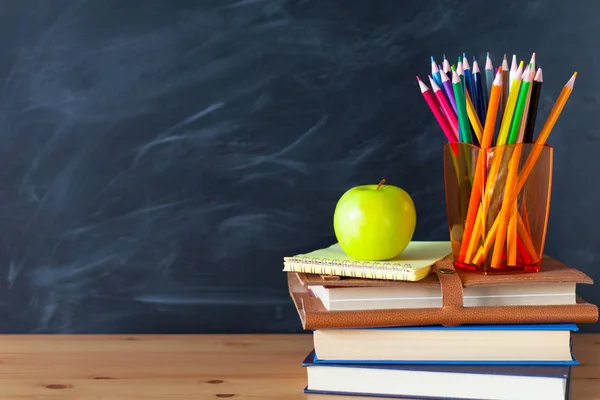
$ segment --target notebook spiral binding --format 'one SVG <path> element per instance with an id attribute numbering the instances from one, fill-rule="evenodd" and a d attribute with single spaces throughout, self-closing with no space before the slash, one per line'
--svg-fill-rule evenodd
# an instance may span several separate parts
<path id="1" fill-rule="evenodd" d="M 385 279 L 406 280 L 410 273 L 414 272 L 411 268 L 410 264 L 404 263 L 386 263 L 365 261 L 329 260 L 319 258 L 297 257 L 289 257 L 286 263 L 289 263 L 291 270 L 304 273 L 329 275 L 348 276 L 355 278 L 362 278 L 366 279 L 371 278 Z"/>

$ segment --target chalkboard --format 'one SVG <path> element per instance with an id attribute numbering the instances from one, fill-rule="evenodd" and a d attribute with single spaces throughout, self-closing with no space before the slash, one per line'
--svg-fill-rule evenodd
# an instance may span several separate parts
<path id="1" fill-rule="evenodd" d="M 548 143 L 555 145 L 554 184 L 546 252 L 600 280 L 599 203 L 600 136 L 597 125 L 600 61 L 596 47 L 598 6 L 595 1 L 506 1 L 495 5 L 480 1 L 242 0 L 187 1 L 159 0 L 20 1 L 5 0 L 0 3 L 0 282 L 1 332 L 297 332 L 302 330 L 286 288 L 282 257 L 329 245 L 333 242 L 332 215 L 337 200 L 349 187 L 386 180 L 409 191 L 419 212 L 415 240 L 448 240 L 441 159 L 444 137 L 418 91 L 415 76 L 428 73 L 430 55 L 456 57 L 464 52 L 483 61 L 488 50 L 497 65 L 504 52 L 528 59 L 534 50 L 545 72 L 540 114 L 544 119 L 562 86 L 574 71 L 579 72 L 576 88 Z M 588 301 L 600 303 L 596 287 L 581 287 L 580 292 Z M 582 330 L 599 330 L 599 325 L 583 325 Z"/>

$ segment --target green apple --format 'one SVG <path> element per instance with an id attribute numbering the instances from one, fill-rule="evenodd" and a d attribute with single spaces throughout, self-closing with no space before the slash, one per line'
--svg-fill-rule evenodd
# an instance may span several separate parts
<path id="1" fill-rule="evenodd" d="M 385 185 L 385 179 L 378 185 L 363 185 L 352 188 L 345 192 L 337 203 L 334 214 L 334 229 L 336 237 L 340 245 L 347 255 L 357 260 L 364 260 L 379 261 L 393 258 L 400 254 L 407 246 L 411 240 L 416 226 L 416 212 L 413 200 L 405 190 L 392 185 Z"/>

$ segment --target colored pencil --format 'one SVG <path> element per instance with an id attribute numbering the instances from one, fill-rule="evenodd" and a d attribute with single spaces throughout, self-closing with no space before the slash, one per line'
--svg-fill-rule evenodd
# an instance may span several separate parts
<path id="1" fill-rule="evenodd" d="M 533 136 L 537 114 L 540 96 L 543 80 L 542 68 L 538 68 L 532 85 L 529 112 L 527 119 L 523 141 L 523 142 L 528 143 L 533 143 Z"/>
<path id="2" fill-rule="evenodd" d="M 517 139 L 521 125 L 522 119 L 526 104 L 529 92 L 529 88 L 531 83 L 531 75 L 528 68 L 524 73 L 521 85 L 518 89 L 515 85 L 515 90 L 519 90 L 518 97 L 515 108 L 508 134 L 506 144 L 513 144 L 517 143 Z M 516 76 L 513 81 L 514 83 L 516 80 Z"/>
<path id="3" fill-rule="evenodd" d="M 564 86 L 555 103 L 532 149 L 518 176 L 514 190 L 510 194 L 504 196 L 504 201 L 508 203 L 516 199 L 518 194 L 522 189 L 536 161 L 540 154 L 549 135 L 565 105 L 573 89 L 574 83 L 578 73 L 576 71 Z M 500 231 L 500 227 L 502 220 L 502 209 L 487 235 L 486 241 L 496 239 L 496 243 L 504 240 L 498 236 L 504 236 L 505 232 Z M 479 259 L 483 259 L 489 250 L 484 244 L 481 256 L 476 255 L 474 262 Z M 527 235 L 521 235 L 527 247 L 526 239 L 528 239 Z M 519 232 L 527 230 L 524 225 L 522 229 L 518 226 Z M 494 230 L 494 224 L 498 227 Z M 507 182 L 505 187 L 509 186 Z M 515 148 L 520 150 L 520 147 Z"/>
<path id="4" fill-rule="evenodd" d="M 485 122 L 485 118 L 487 103 L 487 93 L 483 90 L 482 76 L 477 62 L 474 58 L 472 75 L 473 77 L 473 82 L 474 90 L 476 94 L 476 107 L 478 111 L 478 115 L 481 122 L 483 123 Z"/>
<path id="5" fill-rule="evenodd" d="M 502 121 L 504 113 L 508 99 L 509 93 L 509 86 L 510 82 L 509 77 L 509 69 L 508 64 L 505 53 L 502 63 L 502 71 L 503 75 L 502 79 L 503 83 L 503 90 L 502 95 L 500 117 L 500 121 Z"/>
<path id="6" fill-rule="evenodd" d="M 576 71 L 564 86 L 543 126 L 527 159 L 522 168 L 514 194 L 516 196 L 522 189 L 536 161 L 540 154 L 549 135 L 560 115 L 573 89 L 577 75 Z"/>
<path id="7" fill-rule="evenodd" d="M 455 99 L 451 81 L 450 80 L 447 75 L 444 71 L 441 71 L 440 73 L 443 86 L 445 92 L 448 100 L 450 103 L 455 113 L 456 115 L 457 113 L 456 103 Z"/>
<path id="8" fill-rule="evenodd" d="M 496 123 L 496 119 L 498 114 L 501 94 L 503 83 L 501 70 L 496 75 L 492 85 L 492 89 L 490 95 L 490 99 L 488 104 L 482 141 L 481 144 L 481 148 L 485 150 L 489 149 L 491 145 Z"/>
<path id="9" fill-rule="evenodd" d="M 528 117 L 530 110 L 530 105 L 532 89 L 532 83 L 528 84 L 528 89 L 525 102 L 524 109 L 521 119 L 516 141 L 516 143 L 523 143 L 524 135 Z M 535 71 L 532 67 L 534 63 L 530 63 L 529 67 L 526 71 L 526 73 L 529 77 L 530 81 L 533 81 L 535 73 Z"/>
<path id="10" fill-rule="evenodd" d="M 424 84 L 418 76 L 417 78 L 422 94 L 440 126 L 441 127 L 449 142 L 454 142 L 457 140 L 454 136 L 451 128 L 448 122 L 440 110 L 438 105 L 431 92 L 427 86 Z"/>
<path id="11" fill-rule="evenodd" d="M 518 169 L 520 161 L 522 146 L 517 146 L 513 148 L 508 164 L 507 178 L 504 186 L 502 203 L 497 218 L 499 220 L 492 255 L 491 266 L 499 266 L 504 250 L 510 215 L 513 204 L 512 198 L 513 188 L 518 177 Z M 518 81 L 516 77 L 513 81 L 513 89 L 511 89 L 511 93 L 518 91 L 517 85 Z M 509 106 L 507 104 L 507 111 Z"/>
<path id="12" fill-rule="evenodd" d="M 435 61 L 433 56 L 431 56 L 431 74 L 436 83 L 440 86 L 442 86 L 441 76 L 440 75 L 440 71 L 436 62 Z"/>
<path id="13" fill-rule="evenodd" d="M 466 103 L 461 82 L 459 77 L 457 71 L 453 69 L 452 72 L 452 84 L 456 103 L 458 111 L 457 114 L 459 125 L 459 142 L 472 143 L 471 137 L 471 133 L 468 120 L 466 108 Z"/>
<path id="14" fill-rule="evenodd" d="M 447 73 L 445 74 L 451 73 L 451 67 L 449 62 L 444 53 L 443 58 L 443 72 Z"/>
<path id="15" fill-rule="evenodd" d="M 459 56 L 456 68 L 457 73 L 460 79 L 462 88 L 464 93 L 467 91 L 466 84 L 465 85 L 464 66 L 462 60 L 463 59 Z"/>
<path id="16" fill-rule="evenodd" d="M 502 73 L 498 72 L 493 82 L 490 96 L 490 100 L 487 112 L 485 125 L 481 143 L 481 147 L 484 152 L 490 148 L 495 127 L 496 118 L 498 113 L 502 87 Z M 467 236 L 467 232 L 475 222 L 468 220 L 473 212 L 470 208 L 467 212 L 467 218 L 465 224 L 465 231 L 461 245 L 461 250 L 465 241 L 468 242 L 465 260 L 466 264 L 472 262 L 472 252 L 470 251 L 478 240 L 478 238 L 473 236 Z M 481 225 L 485 228 L 485 218 L 487 211 L 486 197 L 484 196 L 483 189 L 485 185 L 485 165 L 482 171 L 476 171 L 476 175 L 475 179 L 477 179 L 478 173 L 483 174 L 483 181 L 480 182 L 482 186 L 477 188 L 478 192 L 475 192 L 475 197 L 483 197 L 482 202 Z M 479 156 L 486 160 L 488 157 Z M 478 164 L 476 169 L 480 166 Z M 473 190 L 471 193 L 473 197 Z M 476 198 L 475 201 L 480 200 Z M 462 249 L 460 253 L 462 254 Z"/>
<path id="17" fill-rule="evenodd" d="M 485 72 L 486 82 L 486 86 L 487 88 L 488 100 L 491 96 L 491 91 L 495 75 L 494 68 L 490 57 L 488 52 L 486 56 Z"/>
<path id="18" fill-rule="evenodd" d="M 474 145 L 480 146 L 482 138 L 483 132 L 483 127 L 481 123 L 477 114 L 477 111 L 470 96 L 468 90 L 465 93 L 465 99 L 466 105 L 467 115 L 471 124 L 475 137 L 471 139 Z"/>
<path id="19" fill-rule="evenodd" d="M 517 101 L 519 90 L 521 84 L 522 70 L 522 62 L 521 65 L 517 71 L 515 78 L 508 84 L 511 84 L 514 90 L 511 89 L 507 102 L 501 124 L 496 145 L 500 146 L 506 144 L 507 139 L 509 130 L 514 112 L 515 105 Z"/>
<path id="20" fill-rule="evenodd" d="M 513 54 L 510 70 L 509 75 L 510 84 L 509 85 L 509 94 L 512 89 L 512 84 L 517 72 L 518 66 L 517 59 L 515 54 Z"/>
<path id="21" fill-rule="evenodd" d="M 455 113 L 448 101 L 444 93 L 434 80 L 430 74 L 429 76 L 430 84 L 431 84 L 433 92 L 452 130 L 455 141 L 458 141 L 458 121 Z"/>
<path id="22" fill-rule="evenodd" d="M 472 98 L 474 97 L 475 91 L 474 93 L 472 71 L 465 54 L 463 54 L 462 62 L 463 68 L 463 72 L 465 76 L 465 84 L 468 91 Z"/>

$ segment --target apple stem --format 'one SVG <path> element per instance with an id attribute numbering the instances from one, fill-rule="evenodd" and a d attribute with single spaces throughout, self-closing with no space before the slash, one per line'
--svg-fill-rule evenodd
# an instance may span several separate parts
<path id="1" fill-rule="evenodd" d="M 378 191 L 379 191 L 381 187 L 386 181 L 385 177 L 384 179 L 381 180 L 376 189 Z"/>

